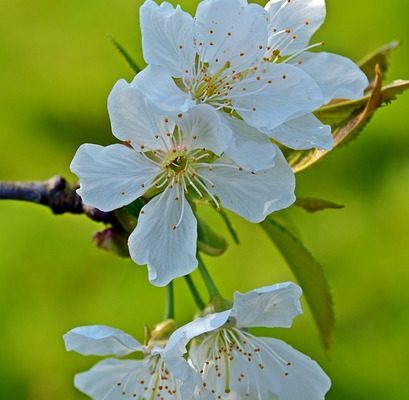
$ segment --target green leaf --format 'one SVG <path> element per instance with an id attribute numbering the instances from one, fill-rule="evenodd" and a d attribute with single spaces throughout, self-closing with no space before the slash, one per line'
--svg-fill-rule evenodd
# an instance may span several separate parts
<path id="1" fill-rule="evenodd" d="M 382 89 L 381 96 L 382 94 L 382 104 L 389 104 L 391 101 L 396 100 L 398 95 L 402 94 L 407 90 L 409 89 L 409 80 L 397 80 L 386 86 Z"/>
<path id="2" fill-rule="evenodd" d="M 202 219 L 198 218 L 198 250 L 208 255 L 213 256 L 218 256 L 224 253 L 228 246 L 227 241 L 222 237 L 213 231 Z"/>
<path id="3" fill-rule="evenodd" d="M 333 128 L 336 128 L 341 123 L 347 119 L 355 112 L 364 106 L 367 102 L 370 96 L 369 95 L 362 98 L 355 100 L 342 101 L 338 101 L 332 102 L 327 105 L 322 107 L 315 111 L 314 110 L 314 115 L 324 124 L 329 125 Z"/>
<path id="4" fill-rule="evenodd" d="M 335 127 L 344 121 L 354 113 L 366 106 L 372 95 L 372 93 L 359 99 L 351 101 L 339 101 L 320 108 L 313 113 L 325 124 L 328 124 Z M 389 103 L 397 98 L 397 96 L 409 89 L 409 81 L 405 80 L 397 80 L 385 86 L 381 90 L 381 105 Z"/>
<path id="5" fill-rule="evenodd" d="M 400 45 L 400 42 L 395 41 L 385 45 L 374 51 L 362 59 L 358 64 L 368 78 L 370 83 L 366 91 L 366 95 L 360 99 L 348 101 L 349 100 L 335 100 L 329 104 L 317 110 L 314 114 L 324 123 L 335 127 L 349 117 L 355 112 L 367 104 L 369 100 L 378 76 L 377 67 L 381 74 L 383 80 L 388 69 L 389 63 L 389 59 L 391 51 Z M 406 81 L 396 81 L 389 85 L 385 86 L 382 90 L 383 98 L 382 104 L 387 103 L 389 94 L 391 90 L 391 86 L 400 93 L 407 89 Z"/>
<path id="6" fill-rule="evenodd" d="M 136 74 L 140 72 L 142 70 L 141 69 L 138 65 L 125 49 L 117 40 L 111 37 L 110 38 L 112 43 L 119 52 L 123 57 L 129 66 Z"/>
<path id="7" fill-rule="evenodd" d="M 305 151 L 294 151 L 290 152 L 287 158 L 290 165 L 295 173 L 302 171 L 310 167 L 334 150 L 348 143 L 358 136 L 364 126 L 368 123 L 375 112 L 381 105 L 388 104 L 400 94 L 409 89 L 409 81 L 398 80 L 382 88 L 382 75 L 379 67 L 377 68 L 376 77 L 371 94 L 362 99 L 351 102 L 346 102 L 349 104 L 330 105 L 318 111 L 319 112 L 326 111 L 334 116 L 338 113 L 337 106 L 344 112 L 346 106 L 350 107 L 348 112 L 352 113 L 333 130 L 334 144 L 332 150 L 320 150 L 316 149 Z"/>
<path id="8" fill-rule="evenodd" d="M 294 275 L 302 288 L 306 300 L 311 310 L 314 319 L 319 330 L 323 345 L 325 350 L 329 351 L 334 333 L 335 325 L 335 319 L 333 307 L 333 302 L 330 290 L 322 268 L 300 241 L 284 224 L 272 217 L 268 217 L 261 225 L 269 237 L 275 244 L 290 267 Z"/>
<path id="9" fill-rule="evenodd" d="M 375 71 L 376 65 L 380 65 L 379 66 L 383 74 L 387 72 L 389 65 L 389 59 L 391 51 L 398 47 L 401 43 L 397 41 L 394 41 L 383 46 L 377 49 L 366 56 L 357 63 L 363 71 L 367 76 L 371 83 L 376 77 Z"/>
<path id="10" fill-rule="evenodd" d="M 295 203 L 298 206 L 311 213 L 313 213 L 327 209 L 341 209 L 345 207 L 343 206 L 327 200 L 316 198 L 302 198 L 298 197 Z"/>
<path id="11" fill-rule="evenodd" d="M 327 105 L 322 107 L 313 113 L 325 124 L 331 125 L 333 130 L 334 142 L 333 149 L 329 151 L 321 150 L 291 151 L 287 153 L 288 162 L 296 173 L 306 169 L 310 167 L 325 156 L 335 149 L 350 142 L 352 139 L 356 138 L 363 128 L 369 121 L 378 108 L 389 103 L 397 98 L 397 96 L 409 89 L 409 80 L 397 80 L 389 84 L 382 87 L 383 74 L 387 69 L 390 52 L 400 44 L 397 42 L 392 42 L 375 51 L 366 57 L 360 62 L 360 66 L 368 76 L 370 83 L 365 96 L 356 100 L 336 100 Z"/>

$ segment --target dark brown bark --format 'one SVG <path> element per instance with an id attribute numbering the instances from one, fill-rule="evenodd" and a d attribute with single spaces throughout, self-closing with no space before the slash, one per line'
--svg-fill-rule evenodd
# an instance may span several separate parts
<path id="1" fill-rule="evenodd" d="M 56 176 L 44 181 L 22 182 L 4 182 L 0 181 L 0 200 L 17 200 L 30 202 L 39 204 L 49 207 L 54 214 L 62 214 L 66 213 L 77 214 L 83 214 L 94 221 L 103 223 L 116 225 L 118 223 L 113 212 L 103 212 L 95 208 L 83 204 L 81 198 L 76 192 L 77 186 L 69 184 L 63 177 Z"/>

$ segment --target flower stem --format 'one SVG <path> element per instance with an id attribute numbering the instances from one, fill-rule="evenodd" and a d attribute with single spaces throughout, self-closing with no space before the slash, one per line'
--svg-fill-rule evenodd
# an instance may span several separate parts
<path id="1" fill-rule="evenodd" d="M 197 254 L 198 262 L 198 268 L 209 294 L 211 300 L 218 296 L 220 297 L 220 293 L 219 292 L 204 263 L 199 253 Z"/>
<path id="2" fill-rule="evenodd" d="M 238 236 L 228 216 L 224 210 L 222 209 L 220 209 L 219 213 L 225 223 L 227 228 L 233 239 L 235 243 L 235 244 L 239 245 L 240 243 L 239 237 Z"/>
<path id="3" fill-rule="evenodd" d="M 164 320 L 170 319 L 174 319 L 175 317 L 174 304 L 174 291 L 173 282 L 170 282 L 166 287 L 166 298 L 165 311 L 165 315 Z"/>
<path id="4" fill-rule="evenodd" d="M 195 285 L 193 280 L 190 275 L 186 275 L 185 278 L 187 284 L 190 290 L 196 304 L 199 309 L 202 310 L 205 308 L 205 304 L 201 297 L 199 292 Z"/>

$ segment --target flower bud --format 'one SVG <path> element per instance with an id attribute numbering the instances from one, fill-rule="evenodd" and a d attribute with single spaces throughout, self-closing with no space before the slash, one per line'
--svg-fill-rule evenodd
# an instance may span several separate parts
<path id="1" fill-rule="evenodd" d="M 128 234 L 120 228 L 115 227 L 111 227 L 102 231 L 96 232 L 93 236 L 93 240 L 96 244 L 98 248 L 103 249 L 116 254 L 122 257 L 129 257 L 129 254 L 127 242 L 128 238 Z"/>

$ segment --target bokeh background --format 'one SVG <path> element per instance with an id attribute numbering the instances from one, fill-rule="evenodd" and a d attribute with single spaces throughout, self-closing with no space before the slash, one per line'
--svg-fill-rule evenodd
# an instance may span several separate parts
<path id="1" fill-rule="evenodd" d="M 409 397 L 407 381 L 409 354 L 409 275 L 409 184 L 409 95 L 404 95 L 394 104 L 380 110 L 360 138 L 344 149 L 338 151 L 311 170 L 298 176 L 298 195 L 324 198 L 346 205 L 344 210 L 310 215 L 299 209 L 290 210 L 291 217 L 300 229 L 304 242 L 324 267 L 335 297 L 337 320 L 337 331 L 330 360 L 323 354 L 315 326 L 308 311 L 296 320 L 293 329 L 270 331 L 319 361 L 334 380 L 328 400 L 402 400 Z M 74 373 L 89 368 L 97 360 L 65 352 L 61 335 L 77 325 L 102 323 L 120 328 L 142 339 L 143 325 L 158 322 L 163 315 L 164 289 L 149 286 L 145 268 L 96 249 L 91 243 L 91 236 L 101 226 L 78 216 L 54 217 L 48 209 L 36 205 L 1 201 L 0 210 L 0 400 L 86 399 L 71 386 Z M 106 97 L 117 78 L 132 78 L 132 73 L 111 44 L 108 36 L 116 37 L 143 66 L 138 21 L 138 7 L 143 2 L 134 0 L 36 0 L 0 0 L 0 180 L 42 180 L 58 173 L 73 180 L 68 167 L 76 148 L 83 142 L 107 144 L 112 141 L 106 107 Z M 357 60 L 376 47 L 395 39 L 403 39 L 403 45 L 394 52 L 389 78 L 409 78 L 409 1 L 328 0 L 328 19 L 315 38 L 327 42 L 326 50 L 340 53 Z M 231 296 L 234 290 L 246 291 L 259 286 L 294 279 L 284 261 L 259 227 L 233 218 L 243 243 L 238 247 L 231 243 L 228 253 L 217 259 L 205 259 L 224 295 Z M 195 311 L 183 280 L 176 281 L 177 317 L 181 323 L 188 321 Z M 181 5 L 191 11 L 195 9 L 196 1 L 182 0 Z M 221 221 L 208 216 L 223 231 Z"/>

